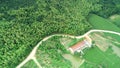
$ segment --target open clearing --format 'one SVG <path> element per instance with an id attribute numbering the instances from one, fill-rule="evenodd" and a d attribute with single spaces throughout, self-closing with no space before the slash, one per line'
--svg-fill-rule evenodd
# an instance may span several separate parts
<path id="1" fill-rule="evenodd" d="M 109 47 L 110 44 L 107 40 L 107 39 L 102 36 L 102 33 L 92 33 L 90 36 L 94 42 L 95 45 L 101 50 L 105 52 Z M 102 42 L 102 43 L 101 44 L 101 42 Z"/>
<path id="2" fill-rule="evenodd" d="M 30 61 L 26 63 L 26 64 L 21 67 L 23 68 L 38 68 L 38 67 L 34 61 L 32 60 L 30 60 Z"/>
<path id="3" fill-rule="evenodd" d="M 119 27 L 120 27 L 120 15 L 115 14 L 115 15 L 110 16 L 109 20 L 115 24 Z"/>
<path id="4" fill-rule="evenodd" d="M 120 28 L 119 28 L 114 24 L 110 21 L 106 19 L 96 15 L 92 14 L 93 15 L 90 15 L 88 20 L 95 30 L 96 29 L 109 30 L 117 32 L 120 32 Z"/>
<path id="5" fill-rule="evenodd" d="M 68 54 L 63 54 L 63 57 L 71 62 L 72 66 L 72 68 L 79 68 L 81 64 L 82 65 L 84 63 L 84 59 L 82 59 L 79 57 L 75 57 L 74 55 Z"/>

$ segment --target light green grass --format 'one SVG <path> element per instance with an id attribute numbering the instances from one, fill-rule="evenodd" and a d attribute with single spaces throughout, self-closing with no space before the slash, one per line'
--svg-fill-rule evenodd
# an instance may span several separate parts
<path id="1" fill-rule="evenodd" d="M 113 31 L 120 32 L 120 28 L 118 27 L 110 21 L 106 19 L 101 17 L 94 14 L 91 14 L 88 19 L 89 23 L 93 26 L 94 29 L 98 29 L 109 30 Z"/>
<path id="2" fill-rule="evenodd" d="M 96 46 L 93 48 L 89 49 L 89 51 L 86 51 L 84 56 L 83 56 L 86 60 L 86 62 L 80 67 L 83 68 L 100 68 L 98 67 L 107 68 L 115 68 L 113 67 L 118 68 L 120 67 L 119 63 L 120 65 L 120 58 L 114 54 L 113 53 L 112 49 L 110 48 L 105 52 L 103 52 L 98 48 Z"/>
<path id="3" fill-rule="evenodd" d="M 13 22 L 1 21 L 0 22 L 0 26 L 7 26 L 13 24 Z"/>
<path id="4" fill-rule="evenodd" d="M 119 27 L 120 27 L 120 15 L 119 15 L 115 14 L 117 15 L 112 15 L 109 19 L 109 20 Z"/>
<path id="5" fill-rule="evenodd" d="M 120 36 L 115 34 L 105 33 L 103 34 L 105 34 L 104 38 L 105 36 L 108 40 L 114 44 L 116 45 L 114 46 L 116 46 L 120 47 L 120 44 L 116 44 L 114 43 L 116 42 L 120 43 Z M 112 39 L 109 38 L 110 36 L 111 38 Z"/>
<path id="6" fill-rule="evenodd" d="M 22 68 L 39 68 L 33 60 L 28 61 L 24 66 L 23 64 Z"/>
<path id="7" fill-rule="evenodd" d="M 71 42 L 66 45 L 69 46 L 69 47 L 74 45 L 80 41 L 84 40 L 82 39 L 84 38 L 78 39 L 74 38 L 74 40 L 73 38 Z"/>

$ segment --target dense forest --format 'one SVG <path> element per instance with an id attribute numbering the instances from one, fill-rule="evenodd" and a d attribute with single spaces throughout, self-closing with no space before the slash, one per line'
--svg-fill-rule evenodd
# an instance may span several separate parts
<path id="1" fill-rule="evenodd" d="M 84 34 L 87 31 L 91 29 L 92 29 L 92 27 L 87 20 L 87 18 L 89 15 L 90 14 L 96 14 L 106 18 L 113 14 L 119 14 L 120 12 L 120 1 L 116 0 L 68 0 L 70 1 L 66 0 L 0 0 L 0 68 L 12 68 L 16 67 L 19 63 L 25 59 L 25 58 L 30 52 L 37 43 L 43 38 L 49 35 L 57 33 L 63 34 L 78 35 Z"/>

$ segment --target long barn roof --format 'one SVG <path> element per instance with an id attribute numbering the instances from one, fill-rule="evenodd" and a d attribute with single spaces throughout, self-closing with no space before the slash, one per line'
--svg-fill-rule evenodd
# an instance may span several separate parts
<path id="1" fill-rule="evenodd" d="M 86 42 L 84 41 L 80 41 L 82 42 L 79 42 L 76 44 L 70 47 L 73 51 L 75 51 L 81 48 L 85 45 L 86 45 Z"/>

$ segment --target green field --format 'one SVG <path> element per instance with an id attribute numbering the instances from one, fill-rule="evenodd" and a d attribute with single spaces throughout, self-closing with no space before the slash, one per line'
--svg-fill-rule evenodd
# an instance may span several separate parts
<path id="1" fill-rule="evenodd" d="M 120 15 L 116 15 L 118 14 L 110 16 L 109 20 L 119 27 L 120 27 Z"/>
<path id="2" fill-rule="evenodd" d="M 120 32 L 120 28 L 118 27 L 110 21 L 106 19 L 101 17 L 94 14 L 91 14 L 88 19 L 89 23 L 93 26 L 94 29 L 98 29 L 109 30 L 113 31 Z"/>
<path id="3" fill-rule="evenodd" d="M 110 41 L 114 43 L 115 42 L 116 42 L 120 43 L 120 36 L 118 35 L 108 33 L 104 33 L 106 38 L 110 40 Z M 116 46 L 120 47 L 120 44 L 116 44 Z M 109 37 L 113 38 L 111 39 L 107 38 Z"/>
<path id="4" fill-rule="evenodd" d="M 89 49 L 89 51 L 86 51 L 84 57 L 83 55 L 84 59 L 86 59 L 85 63 L 80 67 L 83 68 L 101 68 L 99 67 L 104 68 L 115 68 L 113 67 L 118 68 L 120 67 L 119 63 L 120 65 L 120 57 L 119 57 L 112 53 L 112 51 L 110 47 L 106 52 L 102 52 L 99 48 L 95 46 L 94 48 Z"/>
<path id="5" fill-rule="evenodd" d="M 75 39 L 71 39 L 73 40 L 65 46 L 71 46 L 82 40 L 83 40 L 83 38 L 79 39 L 73 38 Z"/>
<path id="6" fill-rule="evenodd" d="M 30 60 L 30 61 L 26 63 L 26 64 L 21 67 L 23 68 L 38 68 L 36 64 L 33 60 Z"/>

